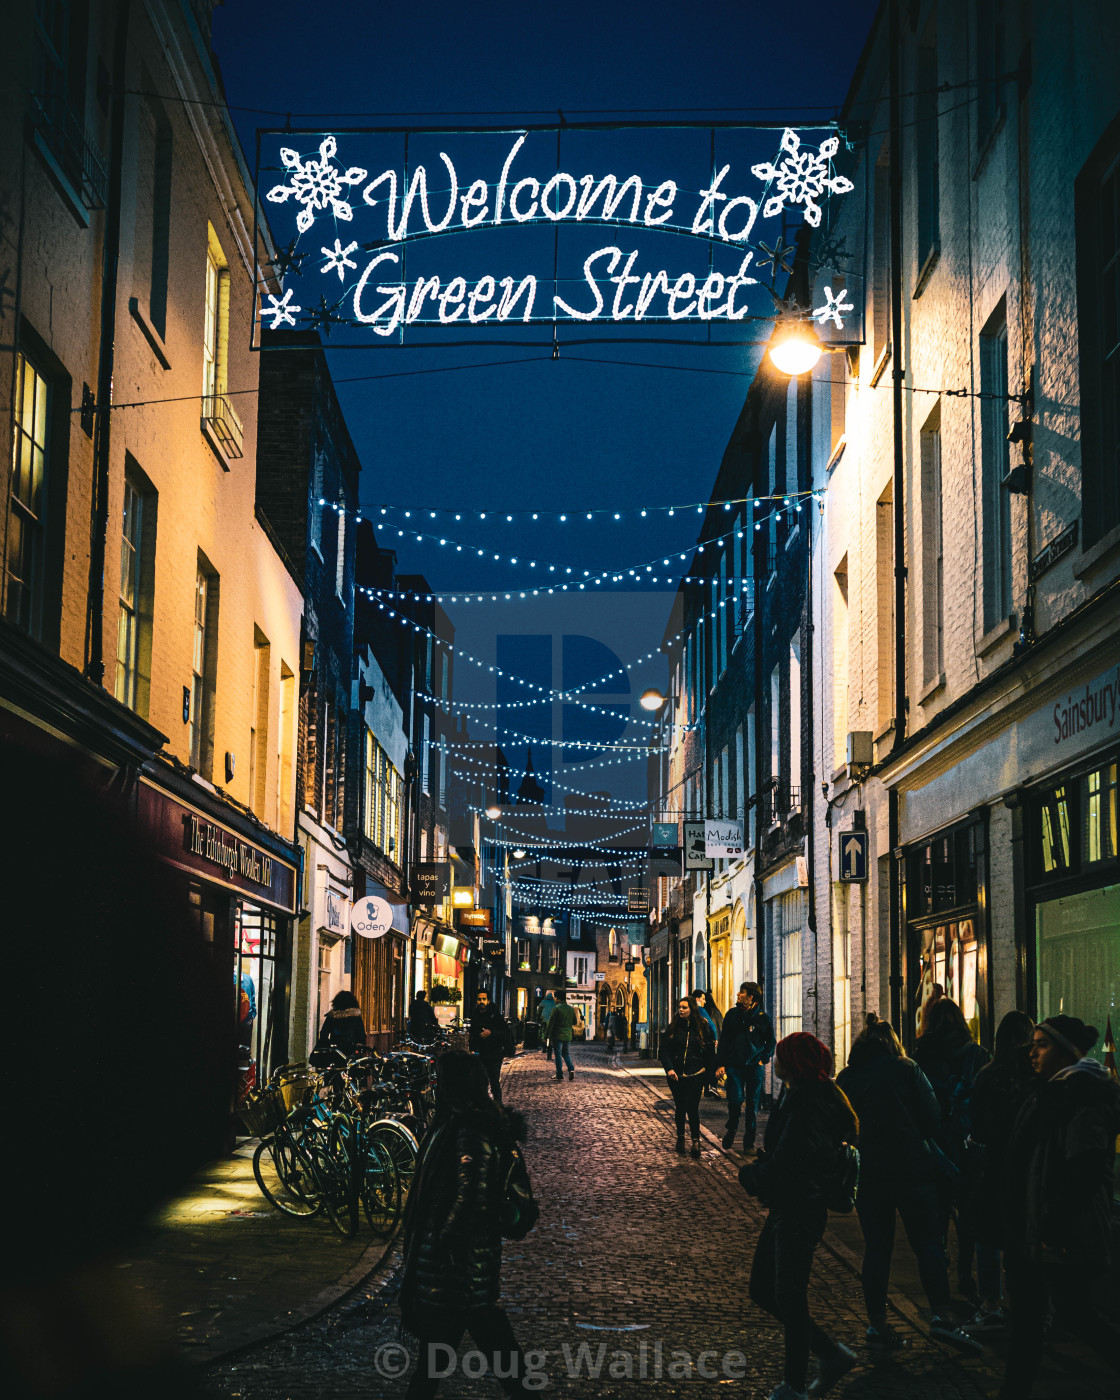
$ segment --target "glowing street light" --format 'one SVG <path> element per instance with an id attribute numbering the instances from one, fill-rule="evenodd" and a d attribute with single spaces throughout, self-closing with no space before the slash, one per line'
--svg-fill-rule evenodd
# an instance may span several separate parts
<path id="1" fill-rule="evenodd" d="M 648 711 L 657 711 L 665 702 L 665 695 L 654 687 L 643 692 L 639 701 L 642 708 Z"/>
<path id="2" fill-rule="evenodd" d="M 820 359 L 823 351 L 817 335 L 802 323 L 795 322 L 785 331 L 779 331 L 769 347 L 770 360 L 779 371 L 790 376 L 799 376 L 812 370 Z"/>

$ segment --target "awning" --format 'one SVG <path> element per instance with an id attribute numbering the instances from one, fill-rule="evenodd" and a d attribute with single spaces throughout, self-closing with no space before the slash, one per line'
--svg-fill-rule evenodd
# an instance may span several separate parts
<path id="1" fill-rule="evenodd" d="M 457 978 L 460 972 L 460 966 L 455 959 L 437 952 L 433 956 L 433 970 L 435 974 L 446 977 Z"/>

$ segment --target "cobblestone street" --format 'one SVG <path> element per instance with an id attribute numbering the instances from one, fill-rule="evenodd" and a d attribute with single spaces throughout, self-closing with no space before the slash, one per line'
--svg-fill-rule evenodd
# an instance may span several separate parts
<path id="1" fill-rule="evenodd" d="M 750 1259 L 764 1213 L 737 1185 L 739 1157 L 723 1154 L 707 1132 L 702 1161 L 676 1156 L 664 1079 L 650 1063 L 630 1059 L 628 1070 L 609 1070 L 601 1048 L 578 1047 L 575 1082 L 557 1082 L 541 1054 L 520 1055 L 507 1070 L 505 1098 L 529 1120 L 527 1154 L 542 1212 L 539 1227 L 524 1243 L 506 1245 L 503 1295 L 524 1350 L 536 1353 L 536 1388 L 562 1395 L 672 1396 L 717 1383 L 736 1396 L 765 1397 L 780 1378 L 781 1330 L 747 1300 Z M 263 1346 L 235 1355 L 208 1372 L 213 1393 L 234 1400 L 281 1397 L 403 1396 L 395 1303 L 398 1251 L 394 1251 L 383 1269 L 319 1318 Z M 867 1358 L 835 1392 L 838 1396 L 970 1399 L 994 1390 L 1002 1367 L 994 1353 L 968 1360 L 930 1340 L 911 1300 L 894 1295 L 895 1325 L 908 1341 L 906 1349 L 890 1359 Z M 837 1338 L 858 1347 L 865 1327 L 856 1258 L 831 1231 L 817 1254 L 810 1300 L 817 1319 Z M 1064 1380 L 1045 1377 L 1038 1397 L 1085 1400 L 1105 1393 L 1075 1358 L 1062 1357 Z M 497 1395 L 493 1380 L 465 1378 L 458 1367 L 440 1391 L 449 1396 Z"/>

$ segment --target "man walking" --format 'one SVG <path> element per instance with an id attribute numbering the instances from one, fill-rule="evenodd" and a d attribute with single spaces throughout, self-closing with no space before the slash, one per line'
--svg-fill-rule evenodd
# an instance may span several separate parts
<path id="1" fill-rule="evenodd" d="M 556 1005 L 548 1024 L 548 1037 L 554 1049 L 556 1077 L 557 1082 L 563 1079 L 561 1056 L 566 1064 L 569 1080 L 574 1079 L 574 1070 L 570 1054 L 570 1046 L 577 1013 L 566 1003 L 566 992 L 562 989 L 556 992 Z"/>
<path id="2" fill-rule="evenodd" d="M 489 995 L 485 990 L 477 993 L 475 1009 L 471 1019 L 469 1038 L 470 1049 L 480 1057 L 488 1075 L 491 1092 L 496 1103 L 502 1105 L 500 1078 L 503 1058 L 513 1053 L 513 1039 L 509 1025 L 497 1007 L 491 1004 Z"/>
<path id="3" fill-rule="evenodd" d="M 764 1065 L 772 1058 L 776 1046 L 772 1023 L 762 1007 L 762 991 L 756 982 L 744 982 L 740 988 L 735 1006 L 730 1009 L 724 1018 L 717 1048 L 716 1064 L 726 1072 L 728 1119 L 722 1145 L 727 1150 L 733 1146 L 742 1110 L 745 1106 L 744 1154 L 754 1150 Z"/>

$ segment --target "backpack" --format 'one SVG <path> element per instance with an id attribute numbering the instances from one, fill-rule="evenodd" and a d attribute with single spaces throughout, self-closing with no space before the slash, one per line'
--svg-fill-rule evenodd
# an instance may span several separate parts
<path id="1" fill-rule="evenodd" d="M 505 1156 L 503 1178 L 502 1223 L 501 1232 L 503 1237 L 517 1241 L 523 1240 L 534 1228 L 539 1218 L 540 1208 L 533 1195 L 528 1170 L 519 1148 L 511 1144 Z"/>
<path id="2" fill-rule="evenodd" d="M 856 1147 L 848 1143 L 841 1143 L 838 1148 L 835 1166 L 825 1191 L 825 1202 L 828 1209 L 837 1213 L 849 1214 L 854 1208 L 859 1185 L 860 1165 L 860 1154 Z"/>

